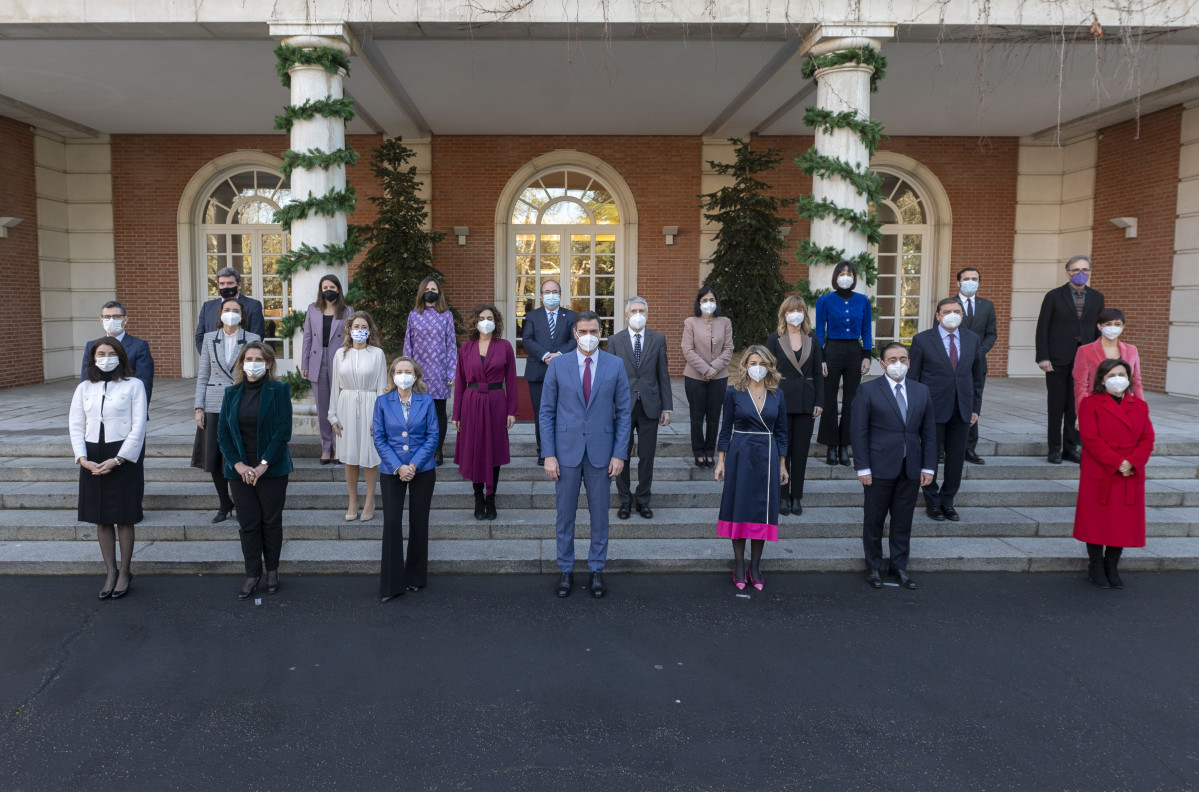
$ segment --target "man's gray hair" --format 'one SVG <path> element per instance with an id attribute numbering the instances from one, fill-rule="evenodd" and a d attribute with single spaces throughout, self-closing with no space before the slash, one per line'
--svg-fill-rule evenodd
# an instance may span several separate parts
<path id="1" fill-rule="evenodd" d="M 626 301 L 625 310 L 626 314 L 634 303 L 641 303 L 645 308 L 646 313 L 648 313 L 648 302 L 644 297 L 638 296 L 633 296 Z"/>
<path id="2" fill-rule="evenodd" d="M 232 267 L 223 267 L 216 274 L 216 278 L 227 277 L 231 276 L 235 278 L 239 286 L 242 284 L 242 274 L 236 269 Z"/>
<path id="3" fill-rule="evenodd" d="M 1069 259 L 1065 266 L 1067 270 L 1077 261 L 1085 261 L 1090 269 L 1094 267 L 1091 259 L 1088 255 L 1079 254 L 1074 256 Z"/>

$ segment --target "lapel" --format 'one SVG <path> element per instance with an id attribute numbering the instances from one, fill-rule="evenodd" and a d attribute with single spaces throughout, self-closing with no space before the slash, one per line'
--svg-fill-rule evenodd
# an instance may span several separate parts
<path id="1" fill-rule="evenodd" d="M 412 394 L 413 398 L 410 404 L 409 416 L 406 420 L 398 389 L 392 391 L 394 396 L 392 406 L 393 411 L 399 423 L 408 429 L 412 426 L 412 422 L 415 417 L 413 414 L 417 407 L 418 402 L 414 398 L 416 394 Z"/>
<path id="2" fill-rule="evenodd" d="M 242 395 L 244 391 L 243 387 L 237 386 L 234 391 L 229 406 L 229 412 L 226 418 L 229 422 L 230 433 L 238 450 L 240 457 L 245 458 L 245 450 L 242 442 L 240 428 L 238 425 L 238 417 Z"/>
<path id="3" fill-rule="evenodd" d="M 602 357 L 605 353 L 601 350 L 597 349 L 592 356 L 592 381 L 591 392 L 592 398 L 590 402 L 585 402 L 585 409 L 589 411 L 591 404 L 594 403 L 598 390 L 599 384 L 602 378 L 601 374 L 602 368 Z M 580 395 L 582 395 L 582 379 L 578 378 Z"/>
<path id="4" fill-rule="evenodd" d="M 1061 288 L 1063 289 L 1062 296 L 1071 317 L 1076 318 L 1077 314 L 1073 289 L 1071 285 L 1068 283 Z M 1084 295 L 1084 314 L 1085 310 L 1086 299 L 1090 295 Z"/>
<path id="5" fill-rule="evenodd" d="M 906 428 L 907 421 L 900 410 L 894 389 L 894 382 L 884 374 L 880 381 L 884 383 L 885 387 L 883 389 L 887 399 L 895 415 Z M 906 386 L 906 377 L 904 391 L 908 406 L 908 417 L 910 420 L 913 410 L 911 395 L 911 390 Z"/>
<path id="6" fill-rule="evenodd" d="M 1108 395 L 1102 394 L 1107 397 L 1102 399 L 1102 403 L 1107 411 L 1116 416 L 1127 426 L 1132 429 L 1132 422 L 1130 416 L 1125 412 L 1124 402 L 1118 403 Z M 1130 389 L 1126 392 L 1125 401 L 1131 396 L 1131 385 Z"/>

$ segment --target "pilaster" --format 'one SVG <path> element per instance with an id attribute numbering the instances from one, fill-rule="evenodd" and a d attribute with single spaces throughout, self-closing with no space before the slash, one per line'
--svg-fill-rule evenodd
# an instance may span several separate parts
<path id="1" fill-rule="evenodd" d="M 1174 239 L 1175 250 L 1172 279 L 1166 389 L 1169 394 L 1199 397 L 1199 321 L 1195 308 L 1199 295 L 1199 102 L 1191 102 L 1184 106 L 1181 128 L 1179 178 Z"/>

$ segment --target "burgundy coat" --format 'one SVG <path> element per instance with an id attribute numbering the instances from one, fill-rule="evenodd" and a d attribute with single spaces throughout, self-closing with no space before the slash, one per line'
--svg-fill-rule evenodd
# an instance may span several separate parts
<path id="1" fill-rule="evenodd" d="M 508 340 L 493 338 L 488 348 L 485 361 L 480 360 L 478 340 L 467 340 L 458 354 L 454 385 L 453 420 L 459 422 L 454 458 L 463 477 L 477 483 L 485 483 L 489 492 L 493 491 L 493 468 L 510 463 L 507 417 L 518 413 L 515 354 Z M 470 384 L 502 383 L 505 388 L 493 390 L 469 388 Z"/>
<path id="2" fill-rule="evenodd" d="M 1144 547 L 1146 540 L 1145 466 L 1152 452 L 1155 437 L 1146 402 L 1127 391 L 1121 403 L 1106 393 L 1091 394 L 1080 403 L 1079 426 L 1083 447 L 1078 496 L 1073 536 L 1083 542 L 1121 547 Z M 1133 475 L 1126 477 L 1117 471 L 1124 459 L 1132 463 Z"/>

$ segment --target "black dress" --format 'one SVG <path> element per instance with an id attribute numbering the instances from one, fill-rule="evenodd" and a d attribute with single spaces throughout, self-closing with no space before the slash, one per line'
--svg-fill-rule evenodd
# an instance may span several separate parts
<path id="1" fill-rule="evenodd" d="M 127 460 L 106 475 L 97 476 L 81 465 L 79 474 L 78 521 L 99 525 L 125 525 L 141 523 L 143 517 L 142 502 L 144 491 L 144 454 L 137 460 Z M 123 444 L 124 437 L 107 443 L 102 423 L 97 442 L 86 442 L 86 459 L 91 462 L 100 463 L 117 456 Z"/>

